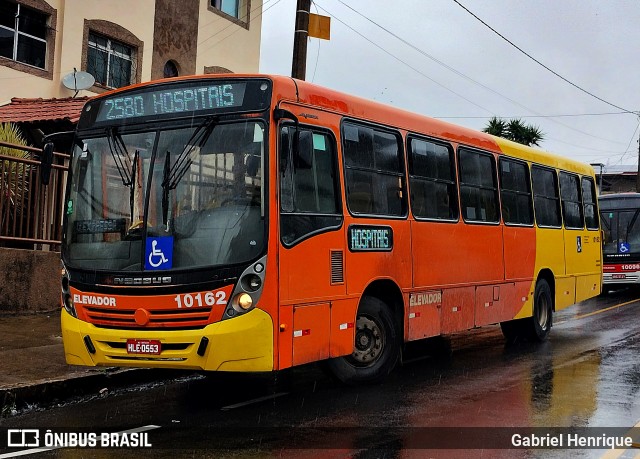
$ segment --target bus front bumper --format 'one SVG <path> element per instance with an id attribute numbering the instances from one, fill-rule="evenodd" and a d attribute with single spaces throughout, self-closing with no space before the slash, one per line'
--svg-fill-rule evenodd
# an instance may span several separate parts
<path id="1" fill-rule="evenodd" d="M 166 368 L 242 372 L 261 372 L 274 370 L 273 347 L 273 323 L 271 317 L 265 312 L 259 309 L 255 309 L 241 316 L 212 324 L 197 330 L 122 330 L 101 328 L 73 317 L 63 308 L 61 314 L 61 324 L 65 355 L 67 364 L 89 366 L 116 366 Z M 159 355 L 131 354 L 127 352 L 127 339 L 159 341 L 161 345 L 161 351 Z"/>
<path id="2" fill-rule="evenodd" d="M 621 285 L 621 286 L 633 284 L 640 284 L 640 272 L 626 272 L 624 273 L 603 273 L 603 284 L 610 286 Z"/>

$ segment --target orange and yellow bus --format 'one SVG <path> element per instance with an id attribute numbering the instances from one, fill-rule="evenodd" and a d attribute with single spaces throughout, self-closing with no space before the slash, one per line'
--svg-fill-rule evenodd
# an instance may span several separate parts
<path id="1" fill-rule="evenodd" d="M 602 255 L 594 173 L 590 166 L 478 132 L 282 76 L 252 75 L 207 75 L 163 80 L 111 91 L 87 101 L 76 130 L 66 197 L 62 252 L 62 330 L 67 363 L 79 365 L 135 366 L 246 372 L 274 371 L 324 359 L 339 379 L 351 383 L 376 380 L 389 373 L 400 358 L 404 343 L 499 322 L 507 339 L 546 339 L 554 312 L 600 293 Z"/>

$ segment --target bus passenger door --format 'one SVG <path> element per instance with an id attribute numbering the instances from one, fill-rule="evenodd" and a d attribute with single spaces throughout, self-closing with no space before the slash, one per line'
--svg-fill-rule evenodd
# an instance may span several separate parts
<path id="1" fill-rule="evenodd" d="M 285 120 L 280 126 L 278 144 L 279 235 L 279 293 L 281 317 L 281 323 L 289 327 L 280 333 L 280 368 L 328 358 L 337 352 L 331 349 L 335 340 L 339 344 L 338 354 L 350 353 L 353 345 L 353 327 L 345 328 L 334 322 L 339 321 L 341 303 L 337 300 L 345 294 L 343 217 L 341 210 L 336 140 L 330 130 L 312 126 L 296 125 Z M 328 116 L 319 113 L 318 118 Z M 338 337 L 341 332 L 345 339 Z M 311 111 L 305 107 L 305 113 Z"/>

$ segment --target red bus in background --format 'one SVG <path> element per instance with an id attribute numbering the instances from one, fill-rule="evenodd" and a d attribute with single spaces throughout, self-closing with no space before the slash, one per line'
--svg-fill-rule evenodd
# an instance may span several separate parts
<path id="1" fill-rule="evenodd" d="M 600 196 L 599 201 L 602 227 L 604 240 L 603 249 L 603 292 L 607 292 L 613 288 L 640 284 L 640 193 L 620 193 Z"/>

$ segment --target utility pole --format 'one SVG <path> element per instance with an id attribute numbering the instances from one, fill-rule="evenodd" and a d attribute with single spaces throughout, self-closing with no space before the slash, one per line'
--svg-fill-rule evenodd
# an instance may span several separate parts
<path id="1" fill-rule="evenodd" d="M 292 72 L 291 76 L 296 79 L 305 80 L 306 74 L 307 45 L 308 37 L 309 19 L 311 0 L 297 0 L 297 8 L 295 28 L 292 68 Z"/>

